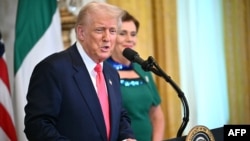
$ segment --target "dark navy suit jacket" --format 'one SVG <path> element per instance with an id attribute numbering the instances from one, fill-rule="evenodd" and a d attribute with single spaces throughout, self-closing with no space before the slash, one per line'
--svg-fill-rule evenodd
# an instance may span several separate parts
<path id="1" fill-rule="evenodd" d="M 75 44 L 64 51 L 49 56 L 39 63 L 35 68 L 32 74 L 27 95 L 27 104 L 25 107 L 25 129 L 24 131 L 29 141 L 64 141 L 68 140 L 75 141 L 107 141 L 106 130 L 103 116 L 96 92 L 86 67 L 77 49 Z M 130 125 L 130 120 L 127 115 L 126 111 L 123 110 L 120 90 L 119 75 L 115 70 L 104 61 L 103 69 L 106 81 L 109 96 L 110 108 L 111 132 L 110 141 L 120 141 L 126 138 L 134 138 Z"/>

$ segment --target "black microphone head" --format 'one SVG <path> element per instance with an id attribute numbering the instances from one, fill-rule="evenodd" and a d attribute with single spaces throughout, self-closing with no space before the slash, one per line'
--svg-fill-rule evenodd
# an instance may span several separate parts
<path id="1" fill-rule="evenodd" d="M 138 56 L 138 53 L 132 49 L 130 48 L 125 48 L 123 51 L 123 56 L 125 57 L 132 62 L 134 62 L 135 57 Z"/>

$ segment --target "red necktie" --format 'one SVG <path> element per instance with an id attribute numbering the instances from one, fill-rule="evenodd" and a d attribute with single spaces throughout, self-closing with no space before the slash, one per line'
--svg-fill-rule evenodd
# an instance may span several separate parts
<path id="1" fill-rule="evenodd" d="M 109 103 L 107 91 L 106 87 L 105 82 L 104 76 L 102 72 L 102 66 L 99 64 L 98 63 L 94 69 L 97 73 L 96 80 L 97 90 L 99 101 L 100 102 L 103 114 L 106 126 L 107 133 L 108 139 L 109 140 L 110 131 L 110 127 L 109 110 Z"/>

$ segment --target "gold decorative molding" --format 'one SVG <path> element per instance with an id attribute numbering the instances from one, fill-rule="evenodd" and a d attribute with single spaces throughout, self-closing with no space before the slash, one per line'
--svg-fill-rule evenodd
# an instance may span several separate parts
<path id="1" fill-rule="evenodd" d="M 72 28 L 74 28 L 76 20 L 76 16 L 72 13 L 70 12 L 66 6 L 64 6 L 60 7 L 60 9 L 61 22 L 62 30 L 62 35 L 64 46 L 64 48 L 68 48 L 71 44 L 71 40 L 70 35 Z"/>

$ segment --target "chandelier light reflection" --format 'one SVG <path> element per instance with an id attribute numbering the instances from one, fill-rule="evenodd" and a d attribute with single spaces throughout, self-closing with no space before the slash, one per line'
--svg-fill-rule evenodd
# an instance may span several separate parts
<path id="1" fill-rule="evenodd" d="M 57 0 L 58 4 L 59 7 L 62 8 L 67 8 L 69 12 L 70 12 L 76 15 L 79 9 L 82 5 L 82 0 Z"/>
<path id="2" fill-rule="evenodd" d="M 59 9 L 60 9 L 61 24 L 62 30 L 62 35 L 64 46 L 64 48 L 68 48 L 71 44 L 71 38 L 70 36 L 75 24 L 76 18 L 76 13 L 79 11 L 77 11 L 81 6 L 81 1 L 83 0 L 57 0 Z"/>

